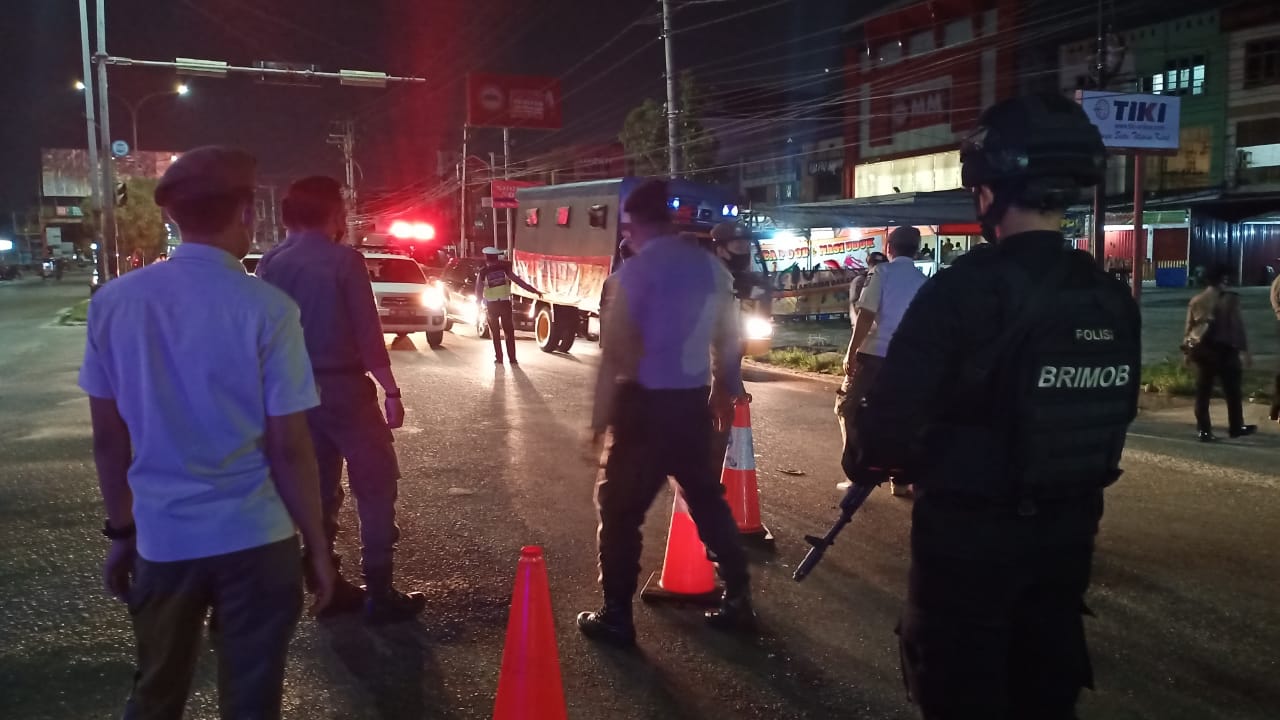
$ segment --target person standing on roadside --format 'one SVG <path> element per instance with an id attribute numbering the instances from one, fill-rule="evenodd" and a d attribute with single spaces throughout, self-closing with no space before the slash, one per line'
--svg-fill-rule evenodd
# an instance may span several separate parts
<path id="1" fill-rule="evenodd" d="M 1276 317 L 1277 334 L 1280 335 L 1280 275 L 1273 282 L 1270 289 L 1270 298 L 1271 306 Z M 1274 422 L 1280 421 L 1280 370 L 1275 377 L 1271 405 L 1269 413 L 1269 419 Z"/>
<path id="2" fill-rule="evenodd" d="M 94 457 L 107 516 L 103 532 L 112 542 L 104 569 L 106 590 L 129 605 L 137 642 L 138 668 L 123 718 L 181 719 L 200 652 L 200 637 L 207 617 L 218 660 L 219 702 L 222 718 L 279 719 L 287 649 L 302 608 L 302 579 L 295 525 L 308 545 L 323 542 L 318 479 L 304 412 L 319 404 L 295 303 L 282 293 L 246 275 L 239 261 L 248 252 L 254 216 L 255 160 L 234 148 L 205 147 L 186 152 L 165 171 L 154 197 L 180 228 L 183 240 L 170 261 L 138 270 L 103 285 L 89 307 L 86 351 L 78 383 L 90 397 Z M 332 594 L 334 572 L 330 563 L 314 561 L 315 612 L 323 611 Z"/>
<path id="3" fill-rule="evenodd" d="M 347 227 L 341 184 L 330 177 L 312 176 L 293 183 L 281 205 L 288 236 L 269 264 L 259 263 L 259 277 L 290 295 L 300 306 L 303 331 L 320 392 L 321 405 L 307 414 L 319 467 L 325 526 L 325 543 L 308 545 L 307 553 L 330 556 L 335 569 L 341 560 L 333 551 L 344 494 L 341 481 L 344 459 L 359 518 L 365 592 L 340 576 L 330 614 L 363 610 L 367 621 L 376 624 L 408 620 L 424 610 L 426 599 L 422 593 L 402 593 L 393 587 L 393 559 L 399 532 L 395 519 L 400 473 L 391 430 L 403 426 L 404 409 L 386 346 L 365 259 L 358 251 L 341 243 Z M 379 406 L 377 389 L 370 374 L 385 391 L 385 418 Z"/>
<path id="4" fill-rule="evenodd" d="M 518 366 L 515 349 L 515 330 L 511 287 L 513 283 L 541 298 L 542 293 L 514 273 L 510 263 L 503 259 L 501 249 L 494 247 L 485 247 L 482 252 L 485 257 L 485 264 L 477 276 L 475 292 L 477 299 L 483 300 L 497 365 L 503 364 L 502 345 L 505 336 L 507 359 L 512 366 Z"/>
<path id="5" fill-rule="evenodd" d="M 887 241 L 888 262 L 876 263 L 868 274 L 868 281 L 855 302 L 852 334 L 843 363 L 845 378 L 837 392 L 835 411 L 842 434 L 844 455 L 857 457 L 858 437 L 853 425 L 853 414 L 875 382 L 896 329 L 915 296 L 927 279 L 913 262 L 920 246 L 921 235 L 917 227 L 901 226 L 891 232 Z M 893 482 L 890 492 L 896 496 L 910 493 L 905 486 Z M 851 478 L 836 485 L 841 489 L 849 488 Z"/>
<path id="6" fill-rule="evenodd" d="M 1205 276 L 1208 287 L 1189 302 L 1184 346 L 1188 359 L 1197 369 L 1195 415 L 1200 442 L 1216 442 L 1210 415 L 1210 405 L 1215 382 L 1220 380 L 1227 403 L 1230 437 L 1236 438 L 1255 434 L 1257 426 L 1244 423 L 1242 384 L 1243 369 L 1251 366 L 1246 333 L 1240 309 L 1239 295 L 1226 289 L 1229 283 L 1229 270 L 1222 265 L 1211 267 Z"/>
<path id="7" fill-rule="evenodd" d="M 749 629 L 754 622 L 745 552 L 718 476 L 709 463 L 713 431 L 732 424 L 733 399 L 742 394 L 739 315 L 732 289 L 732 276 L 719 259 L 671 231 L 668 183 L 654 179 L 638 187 L 628 196 L 623 209 L 629 224 L 628 242 L 637 253 L 609 279 L 609 296 L 601 326 L 604 339 L 592 418 L 593 447 L 602 443 L 607 428 L 612 434 L 595 492 L 600 519 L 598 545 L 604 604 L 598 611 L 579 613 L 576 624 L 586 636 L 623 647 L 635 644 L 632 604 L 639 578 L 643 517 L 670 475 L 679 483 L 700 536 L 717 560 L 725 589 L 720 609 L 706 614 L 708 624 L 724 630 Z"/>

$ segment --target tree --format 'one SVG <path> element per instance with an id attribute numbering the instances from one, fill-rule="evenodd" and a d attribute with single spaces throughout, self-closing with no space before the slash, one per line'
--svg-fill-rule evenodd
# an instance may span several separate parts
<path id="1" fill-rule="evenodd" d="M 166 252 L 168 236 L 161 209 L 154 203 L 154 192 L 159 180 L 152 178 L 130 178 L 123 180 L 126 188 L 125 203 L 116 208 L 117 246 L 118 255 L 122 258 L 132 255 L 135 250 L 140 250 L 144 258 L 149 261 Z M 87 200 L 83 204 L 85 218 L 84 223 L 91 236 L 98 236 L 96 219 Z M 114 201 L 116 195 L 113 191 L 110 201 Z"/>
<path id="2" fill-rule="evenodd" d="M 680 111 L 677 126 L 677 167 L 681 175 L 696 176 L 708 180 L 715 180 L 719 144 L 714 134 L 705 128 L 702 121 L 708 106 L 706 94 L 689 71 L 680 74 L 678 90 Z M 664 104 L 648 98 L 628 114 L 619 137 L 637 175 L 666 175 L 668 171 L 668 133 Z"/>

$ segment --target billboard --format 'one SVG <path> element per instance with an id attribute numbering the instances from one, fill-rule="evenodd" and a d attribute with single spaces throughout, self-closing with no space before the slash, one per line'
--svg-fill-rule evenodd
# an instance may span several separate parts
<path id="1" fill-rule="evenodd" d="M 1113 149 L 1160 151 L 1175 151 L 1179 148 L 1180 130 L 1180 97 L 1172 96 L 1116 93 L 1101 91 L 1082 91 L 1079 95 L 1083 109 L 1101 133 L 1104 144 Z"/>
<path id="2" fill-rule="evenodd" d="M 539 185 L 539 183 L 505 179 L 503 180 L 493 180 L 491 189 L 492 207 L 497 209 L 512 208 L 518 208 L 516 194 L 519 189 Z"/>
<path id="3" fill-rule="evenodd" d="M 84 198 L 90 196 L 89 163 L 87 150 L 77 149 L 46 148 L 41 150 L 42 176 L 42 194 L 46 197 Z M 178 155 L 168 152 L 135 151 L 125 157 L 113 159 L 116 176 L 121 179 L 144 178 L 159 178 Z"/>
<path id="4" fill-rule="evenodd" d="M 561 91 L 559 80 L 551 77 L 469 74 L 467 78 L 467 124 L 474 127 L 498 127 L 544 129 L 558 129 L 563 125 L 560 101 Z"/>

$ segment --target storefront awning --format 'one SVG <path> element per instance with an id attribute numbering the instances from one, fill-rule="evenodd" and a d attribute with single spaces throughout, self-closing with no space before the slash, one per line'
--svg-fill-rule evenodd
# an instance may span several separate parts
<path id="1" fill-rule="evenodd" d="M 801 228 L 838 227 L 885 227 L 901 225 L 932 226 L 973 223 L 975 215 L 972 195 L 964 190 L 948 190 L 933 192 L 909 193 L 759 208 L 753 210 L 771 219 L 776 227 Z"/>

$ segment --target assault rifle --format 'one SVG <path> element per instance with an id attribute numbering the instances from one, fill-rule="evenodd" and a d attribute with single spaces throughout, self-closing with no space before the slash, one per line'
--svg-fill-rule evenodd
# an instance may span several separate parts
<path id="1" fill-rule="evenodd" d="M 793 579 L 798 582 L 803 581 L 817 565 L 829 547 L 833 545 L 836 537 L 851 521 L 854 515 L 867 499 L 876 485 L 855 483 L 849 489 L 840 504 L 841 516 L 823 537 L 806 535 L 805 540 L 812 546 L 793 574 Z"/>

